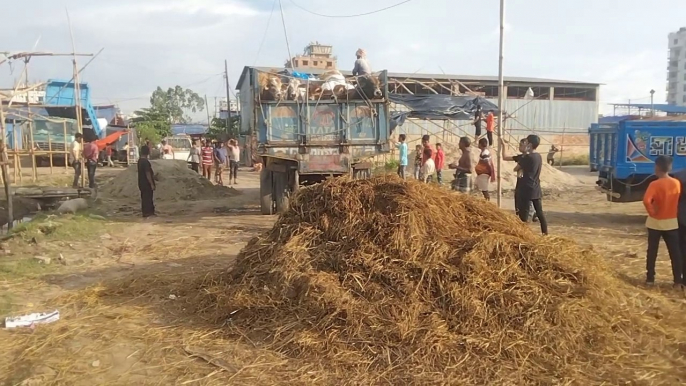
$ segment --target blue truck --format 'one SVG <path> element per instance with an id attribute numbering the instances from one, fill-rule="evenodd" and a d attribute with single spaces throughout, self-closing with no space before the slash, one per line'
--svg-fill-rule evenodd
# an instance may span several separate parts
<path id="1" fill-rule="evenodd" d="M 348 175 L 359 177 L 369 176 L 373 165 L 367 159 L 390 151 L 389 142 L 390 134 L 387 71 L 378 74 L 378 87 L 371 98 L 350 97 L 343 99 L 321 96 L 314 98 L 308 94 L 320 81 L 313 77 L 302 82 L 308 87 L 301 87 L 301 96 L 291 100 L 287 97 L 268 98 L 265 94 L 264 81 L 265 71 L 255 67 L 246 67 L 238 83 L 241 98 L 241 132 L 253 137 L 256 141 L 254 159 L 260 158 L 263 165 L 260 181 L 261 213 L 266 214 L 281 213 L 287 209 L 289 198 L 300 186 L 320 182 L 329 177 Z M 282 84 L 287 85 L 294 75 L 284 70 L 278 73 Z M 275 76 L 274 72 L 269 72 L 270 77 Z"/>
<path id="2" fill-rule="evenodd" d="M 650 182 L 655 181 L 654 170 L 654 159 L 661 155 L 671 156 L 674 160 L 673 166 L 674 170 L 686 168 L 686 121 L 624 119 L 618 122 L 593 124 L 589 129 L 590 141 L 590 160 L 591 170 L 598 172 L 598 190 L 606 194 L 609 201 L 616 202 L 631 202 L 640 201 Z"/>

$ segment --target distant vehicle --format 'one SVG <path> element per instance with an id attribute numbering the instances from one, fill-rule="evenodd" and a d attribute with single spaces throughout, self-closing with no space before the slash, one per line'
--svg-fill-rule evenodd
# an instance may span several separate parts
<path id="1" fill-rule="evenodd" d="M 358 177 L 370 176 L 372 165 L 367 159 L 390 151 L 389 142 L 390 132 L 387 72 L 383 71 L 369 77 L 345 78 L 339 73 L 335 81 L 310 78 L 299 83 L 295 75 L 268 73 L 252 67 L 246 67 L 238 86 L 245 105 L 240 112 L 241 132 L 246 132 L 256 140 L 256 154 L 250 154 L 251 158 L 259 157 L 264 166 L 260 180 L 261 212 L 265 214 L 281 213 L 288 208 L 289 198 L 301 185 L 319 182 L 330 176 L 352 175 Z M 288 84 L 288 92 L 282 93 L 282 85 Z"/>
<path id="2" fill-rule="evenodd" d="M 598 171 L 597 189 L 606 194 L 608 201 L 617 202 L 630 202 L 641 201 L 649 184 L 656 179 L 654 175 L 654 159 L 661 155 L 671 156 L 674 160 L 673 169 L 677 170 L 686 168 L 686 121 L 662 120 L 637 120 L 627 119 L 616 123 L 594 124 L 589 128 L 590 142 L 590 157 L 591 171 Z"/>
<path id="3" fill-rule="evenodd" d="M 163 141 L 165 141 L 172 147 L 174 155 L 173 159 L 187 161 L 189 156 L 192 145 L 192 141 L 190 136 L 186 135 L 177 135 L 164 138 Z"/>

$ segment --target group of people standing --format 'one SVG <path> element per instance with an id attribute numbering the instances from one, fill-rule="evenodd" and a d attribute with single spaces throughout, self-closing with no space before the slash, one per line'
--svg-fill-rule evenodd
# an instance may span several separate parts
<path id="1" fill-rule="evenodd" d="M 523 222 L 528 222 L 531 217 L 531 211 L 535 212 L 532 220 L 540 222 L 542 234 L 548 234 L 547 222 L 542 209 L 542 193 L 540 183 L 540 176 L 542 168 L 542 157 L 537 151 L 541 139 L 536 135 L 530 135 L 520 141 L 519 154 L 511 156 L 507 154 L 506 142 L 501 139 L 503 160 L 517 162 L 514 172 L 518 175 L 515 191 L 515 212 Z M 496 181 L 496 171 L 491 150 L 492 139 L 487 136 L 478 139 L 479 157 L 477 164 L 473 165 L 471 150 L 473 145 L 469 137 L 465 136 L 460 138 L 459 145 L 461 155 L 457 161 L 448 165 L 449 169 L 455 170 L 455 177 L 452 185 L 453 189 L 465 193 L 471 192 L 472 186 L 472 173 L 476 174 L 476 187 L 486 200 L 490 200 L 490 184 Z M 430 144 L 430 136 L 425 134 L 422 138 L 422 144 L 416 146 L 416 153 L 414 163 L 414 177 L 424 182 L 432 182 L 435 173 L 437 183 L 442 184 L 442 172 L 445 162 L 445 155 L 439 142 L 435 148 Z M 398 175 L 405 180 L 408 163 L 408 148 L 406 134 L 400 134 L 396 146 L 399 151 L 399 159 Z"/>
<path id="2" fill-rule="evenodd" d="M 229 185 L 233 184 L 237 184 L 237 175 L 240 158 L 240 148 L 236 139 L 230 139 L 226 143 L 220 142 L 212 143 L 212 141 L 204 139 L 200 141 L 194 140 L 187 160 L 191 165 L 191 169 L 201 174 L 210 181 L 212 178 L 212 171 L 214 166 L 214 182 L 220 185 L 224 185 L 223 176 L 223 170 L 229 169 Z"/>

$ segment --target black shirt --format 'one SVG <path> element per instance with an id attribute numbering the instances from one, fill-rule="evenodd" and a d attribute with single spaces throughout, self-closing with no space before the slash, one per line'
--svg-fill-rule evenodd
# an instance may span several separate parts
<path id="1" fill-rule="evenodd" d="M 540 199 L 542 195 L 540 184 L 540 175 L 542 168 L 542 159 L 540 153 L 533 153 L 514 156 L 512 159 L 520 165 L 523 175 L 517 182 L 516 190 L 524 197 L 528 197 L 530 199 Z"/>
<path id="2" fill-rule="evenodd" d="M 680 226 L 686 226 L 686 169 L 682 169 L 675 172 L 671 174 L 672 177 L 677 179 L 681 184 L 681 193 L 678 205 L 678 220 Z"/>
<path id="3" fill-rule="evenodd" d="M 476 111 L 475 114 L 474 125 L 478 127 L 481 127 L 481 124 L 483 119 L 483 115 L 481 111 Z"/>
<path id="4" fill-rule="evenodd" d="M 140 190 L 151 190 L 152 188 L 149 181 L 147 177 L 147 173 L 150 173 L 150 175 L 154 175 L 154 173 L 150 161 L 146 158 L 140 158 L 137 165 L 138 175 L 138 185 Z"/>

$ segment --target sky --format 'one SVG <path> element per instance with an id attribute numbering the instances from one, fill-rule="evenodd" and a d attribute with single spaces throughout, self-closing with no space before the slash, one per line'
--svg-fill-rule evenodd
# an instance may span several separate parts
<path id="1" fill-rule="evenodd" d="M 94 53 L 104 49 L 81 74 L 81 80 L 90 83 L 95 104 L 116 104 L 126 113 L 149 105 L 149 95 L 159 86 L 166 88 L 181 85 L 208 97 L 210 113 L 214 111 L 214 98 L 225 96 L 224 59 L 228 62 L 229 80 L 233 89 L 245 65 L 282 67 L 289 55 L 277 0 L 0 0 L 0 8 L 13 13 L 3 17 L 0 36 L 0 51 L 43 51 L 71 53 L 72 43 L 65 10 L 69 11 L 76 49 L 80 53 Z M 655 102 L 665 101 L 668 34 L 686 26 L 686 1 L 682 0 L 544 0 L 506 0 L 505 76 L 525 76 L 601 83 L 601 112 L 611 112 L 606 103 L 632 101 L 649 104 L 651 88 L 655 90 Z M 291 53 L 300 53 L 310 41 L 333 45 L 340 69 L 351 69 L 357 48 L 365 48 L 374 70 L 475 75 L 498 75 L 499 0 L 415 0 L 373 15 L 348 18 L 325 18 L 305 12 L 301 8 L 328 15 L 347 15 L 363 13 L 395 4 L 401 0 L 281 0 Z M 34 57 L 28 66 L 29 81 L 41 81 L 50 78 L 71 78 L 72 72 L 71 57 Z M 16 61 L 11 67 L 6 63 L 0 66 L 0 87 L 11 87 L 22 72 L 23 64 Z M 78 57 L 78 65 L 83 66 L 90 58 Z"/>

